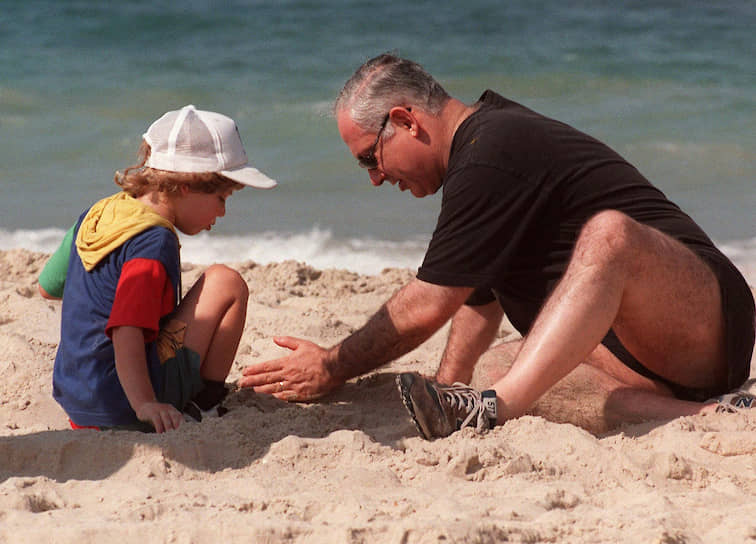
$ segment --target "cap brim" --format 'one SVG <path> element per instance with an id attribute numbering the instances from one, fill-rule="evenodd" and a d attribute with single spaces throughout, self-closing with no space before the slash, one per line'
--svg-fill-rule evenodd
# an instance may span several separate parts
<path id="1" fill-rule="evenodd" d="M 248 186 L 261 189 L 269 189 L 273 188 L 277 185 L 276 181 L 270 178 L 255 168 L 249 166 L 245 166 L 235 169 L 221 170 L 219 173 L 223 176 Z"/>

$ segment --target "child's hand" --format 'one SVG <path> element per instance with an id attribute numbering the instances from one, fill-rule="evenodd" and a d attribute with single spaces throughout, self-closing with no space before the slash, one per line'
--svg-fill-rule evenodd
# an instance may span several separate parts
<path id="1" fill-rule="evenodd" d="M 120 326 L 112 328 L 112 338 L 115 354 L 115 363 L 117 375 L 127 397 L 139 420 L 151 424 L 155 429 L 159 433 L 178 428 L 184 419 L 181 413 L 172 405 L 158 402 L 155 397 L 148 370 L 144 345 L 144 333 L 141 328 L 132 326 Z"/>
<path id="2" fill-rule="evenodd" d="M 152 424 L 158 434 L 169 430 L 176 429 L 180 426 L 183 420 L 182 414 L 173 406 L 169 404 L 155 401 L 142 404 L 136 412 L 136 414 L 139 420 Z"/>

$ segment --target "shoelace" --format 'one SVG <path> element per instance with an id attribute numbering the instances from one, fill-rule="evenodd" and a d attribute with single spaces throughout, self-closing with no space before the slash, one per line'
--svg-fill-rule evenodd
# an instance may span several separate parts
<path id="1" fill-rule="evenodd" d="M 471 422 L 473 418 L 477 418 L 476 422 L 476 426 L 479 431 L 486 427 L 485 411 L 480 392 L 465 385 L 458 381 L 450 386 L 439 387 L 440 391 L 443 395 L 445 400 L 457 411 L 464 410 L 469 412 L 459 427 L 462 428 L 466 426 Z"/>

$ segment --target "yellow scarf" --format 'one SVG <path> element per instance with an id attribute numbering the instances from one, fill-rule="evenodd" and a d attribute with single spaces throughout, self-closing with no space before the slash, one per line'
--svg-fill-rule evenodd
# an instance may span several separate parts
<path id="1" fill-rule="evenodd" d="M 76 244 L 78 254 L 86 270 L 90 271 L 108 254 L 136 235 L 153 226 L 161 226 L 169 229 L 176 235 L 175 228 L 171 222 L 146 205 L 124 192 L 121 192 L 101 200 L 92 206 L 82 222 L 77 235 Z"/>

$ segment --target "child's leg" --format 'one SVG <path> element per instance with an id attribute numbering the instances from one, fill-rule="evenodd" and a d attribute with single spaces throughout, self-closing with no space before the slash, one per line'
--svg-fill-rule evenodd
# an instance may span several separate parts
<path id="1" fill-rule="evenodd" d="M 203 379 L 207 381 L 224 382 L 229 372 L 235 356 L 245 324 L 248 295 L 248 288 L 246 283 L 236 271 L 223 265 L 213 265 L 207 269 L 182 300 L 173 317 L 186 324 L 186 328 L 183 345 L 198 353 L 202 362 L 200 372 Z"/>

